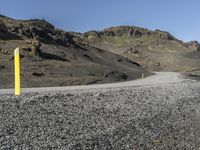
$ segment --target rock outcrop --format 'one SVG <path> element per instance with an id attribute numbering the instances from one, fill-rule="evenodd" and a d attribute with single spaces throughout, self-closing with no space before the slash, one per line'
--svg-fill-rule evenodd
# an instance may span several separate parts
<path id="1" fill-rule="evenodd" d="M 44 19 L 40 20 L 39 19 L 25 20 L 27 21 L 19 20 L 15 20 L 10 18 L 4 17 L 0 17 L 0 21 L 1 19 L 0 26 L 0 31 L 2 26 L 3 31 L 4 30 L 9 31 L 9 33 L 15 35 L 24 39 L 28 39 L 33 38 L 31 39 L 37 38 L 41 41 L 46 43 L 61 44 L 65 46 L 68 46 L 73 43 L 73 39 L 72 38 L 68 33 L 56 28 L 45 20 Z M 5 22 L 2 25 L 1 24 L 1 22 Z"/>
<path id="2" fill-rule="evenodd" d="M 193 49 L 191 50 L 195 50 L 200 51 L 200 43 L 197 41 L 191 41 L 184 44 L 187 46 L 187 47 Z"/>
<path id="3" fill-rule="evenodd" d="M 32 43 L 31 47 L 31 51 L 34 56 L 36 56 L 40 57 L 41 55 L 41 49 L 40 51 L 41 44 L 39 40 L 33 40 Z"/>

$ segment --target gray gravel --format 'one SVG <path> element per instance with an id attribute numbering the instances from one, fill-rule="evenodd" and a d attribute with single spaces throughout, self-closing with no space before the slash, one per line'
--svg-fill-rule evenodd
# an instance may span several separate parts
<path id="1" fill-rule="evenodd" d="M 17 149 L 34 149 L 38 150 L 53 149 L 73 149 L 80 150 L 84 149 L 115 150 L 121 149 L 125 150 L 146 149 L 161 149 L 165 150 L 170 149 L 200 149 L 200 82 L 184 81 L 185 82 L 161 85 L 147 86 L 110 88 L 106 89 L 80 90 L 63 92 L 27 93 L 19 97 L 15 97 L 11 95 L 0 95 L 0 150 Z"/>

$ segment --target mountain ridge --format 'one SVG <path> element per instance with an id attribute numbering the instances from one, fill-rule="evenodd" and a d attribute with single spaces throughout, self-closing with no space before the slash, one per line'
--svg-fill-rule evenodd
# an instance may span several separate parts
<path id="1" fill-rule="evenodd" d="M 154 31 L 139 27 L 133 26 L 119 26 L 106 28 L 101 31 L 96 31 L 94 30 L 83 33 L 75 32 L 67 32 L 57 28 L 45 20 L 41 19 L 20 20 L 9 18 L 4 16 L 0 17 L 0 59 L 1 67 L 0 71 L 3 76 L 0 82 L 4 83 L 4 87 L 13 87 L 13 50 L 17 47 L 21 47 L 22 65 L 22 71 L 25 72 L 22 84 L 25 87 L 40 86 L 61 86 L 85 84 L 106 83 L 130 80 L 134 79 L 141 78 L 142 74 L 146 76 L 151 75 L 150 71 L 167 71 L 186 72 L 196 70 L 199 74 L 200 62 L 200 44 L 196 41 L 184 42 L 176 38 L 168 32 L 159 30 Z M 29 83 L 28 77 L 34 82 Z"/>
<path id="2" fill-rule="evenodd" d="M 139 27 L 131 26 L 118 26 L 114 27 L 106 28 L 101 31 L 97 31 L 93 30 L 88 32 L 82 33 L 72 33 L 75 41 L 98 48 L 100 48 L 111 52 L 125 57 L 142 65 L 153 71 L 182 71 L 189 70 L 198 69 L 199 67 L 198 63 L 200 62 L 195 62 L 200 60 L 195 57 L 199 57 L 199 53 L 200 45 L 197 41 L 184 42 L 176 38 L 168 32 L 159 30 L 154 31 Z M 175 66 L 173 65 L 173 61 L 177 65 Z M 193 59 L 196 61 L 193 63 Z"/>
<path id="3" fill-rule="evenodd" d="M 41 19 L 19 20 L 9 18 L 5 17 L 0 17 L 0 75 L 0 88 L 12 88 L 14 83 L 13 64 L 13 52 L 16 47 L 21 47 L 21 57 L 22 87 L 55 86 L 65 86 L 72 85 L 91 84 L 106 83 L 124 81 L 140 78 L 143 72 L 147 76 L 151 74 L 140 66 L 139 64 L 124 57 L 110 52 L 74 41 L 71 33 L 58 29 L 46 21 Z"/>

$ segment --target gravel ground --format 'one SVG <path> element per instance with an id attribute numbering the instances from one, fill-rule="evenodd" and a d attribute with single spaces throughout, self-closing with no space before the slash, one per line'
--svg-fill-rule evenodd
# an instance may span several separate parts
<path id="1" fill-rule="evenodd" d="M 115 150 L 121 149 L 125 150 L 160 149 L 166 150 L 169 149 L 200 149 L 200 82 L 185 81 L 178 83 L 149 86 L 127 87 L 100 89 L 59 92 L 31 93 L 24 94 L 18 98 L 11 95 L 0 95 L 0 150 L 14 149 L 18 150 L 25 149 L 48 150 L 59 149 L 73 149 L 80 150 L 84 149 Z"/>

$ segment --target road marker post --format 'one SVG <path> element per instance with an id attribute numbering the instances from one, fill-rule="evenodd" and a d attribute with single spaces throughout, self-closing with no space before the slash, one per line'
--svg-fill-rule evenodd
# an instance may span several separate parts
<path id="1" fill-rule="evenodd" d="M 144 79 L 144 73 L 142 73 L 142 79 Z"/>
<path id="2" fill-rule="evenodd" d="M 14 64 L 15 68 L 14 66 L 15 70 L 15 96 L 19 96 L 20 94 L 20 49 L 18 48 L 17 47 L 14 51 Z"/>

